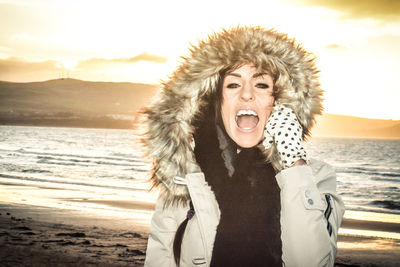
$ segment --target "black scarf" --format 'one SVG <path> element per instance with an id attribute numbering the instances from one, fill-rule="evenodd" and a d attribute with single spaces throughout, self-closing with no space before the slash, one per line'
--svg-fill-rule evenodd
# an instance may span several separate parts
<path id="1" fill-rule="evenodd" d="M 271 165 L 265 162 L 262 152 L 256 147 L 241 150 L 240 154 L 236 154 L 237 146 L 227 135 L 220 117 L 213 107 L 209 106 L 204 114 L 203 119 L 196 122 L 195 143 L 195 153 L 196 159 L 205 175 L 207 181 L 215 194 L 221 212 L 221 216 L 216 235 L 212 256 L 211 267 L 232 266 L 282 266 L 282 248 L 280 222 L 280 190 L 276 182 L 275 173 Z"/>

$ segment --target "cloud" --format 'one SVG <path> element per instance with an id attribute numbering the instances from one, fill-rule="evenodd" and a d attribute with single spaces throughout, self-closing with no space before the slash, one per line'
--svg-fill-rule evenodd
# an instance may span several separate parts
<path id="1" fill-rule="evenodd" d="M 23 61 L 19 59 L 15 58 L 9 58 L 7 59 L 0 59 L 0 73 L 4 74 L 9 73 L 19 73 L 30 72 L 53 71 L 59 71 L 60 69 L 60 63 L 56 61 L 52 60 L 50 60 L 39 62 L 31 62 Z"/>
<path id="2" fill-rule="evenodd" d="M 400 19 L 400 1 L 396 0 L 334 0 L 302 0 L 302 3 L 306 5 L 324 7 L 344 12 L 346 17 L 355 18 L 375 18 L 383 20 L 396 20 Z"/>
<path id="3" fill-rule="evenodd" d="M 165 63 L 167 59 L 166 58 L 146 53 L 142 53 L 134 57 L 126 58 L 105 59 L 101 58 L 93 58 L 81 61 L 75 64 L 76 61 L 61 59 L 46 60 L 37 62 L 26 61 L 20 58 L 0 58 L 0 80 L 23 82 L 36 81 L 60 78 L 61 77 L 72 77 L 84 79 L 98 80 L 101 79 L 113 79 L 122 80 L 127 78 L 122 73 L 126 73 L 131 66 L 129 64 L 141 61 L 146 61 L 159 63 Z M 163 66 L 160 64 L 160 66 L 145 66 L 145 69 L 148 68 L 156 69 Z M 132 67 L 143 69 L 143 66 L 134 66 L 134 63 Z"/>
<path id="4" fill-rule="evenodd" d="M 24 61 L 20 59 L 16 58 L 8 58 L 6 59 L 0 59 L 0 80 L 7 81 L 23 82 L 38 81 L 58 78 L 61 77 L 68 76 L 70 72 L 65 68 L 61 62 L 54 60 L 49 60 L 38 62 L 32 62 Z"/>
<path id="5" fill-rule="evenodd" d="M 146 52 L 143 53 L 138 55 L 134 57 L 128 59 L 129 63 L 140 61 L 148 61 L 158 63 L 164 63 L 168 60 L 166 59 L 168 58 L 155 55 L 149 54 Z"/>
<path id="6" fill-rule="evenodd" d="M 138 55 L 134 57 L 126 58 L 115 58 L 111 59 L 101 58 L 92 58 L 85 60 L 81 61 L 77 64 L 77 68 L 100 68 L 106 65 L 113 64 L 121 64 L 135 63 L 141 61 L 145 61 L 157 63 L 165 63 L 168 59 L 165 57 L 154 55 L 145 52 L 143 53 Z"/>
<path id="7" fill-rule="evenodd" d="M 335 50 L 346 50 L 346 47 L 343 46 L 338 44 L 330 44 L 326 46 L 325 47 L 325 48 Z"/>
<path id="8" fill-rule="evenodd" d="M 37 62 L 32 62 L 26 61 L 16 58 L 8 58 L 6 59 L 0 59 L 0 73 L 17 73 L 30 72 L 53 71 L 58 71 L 66 69 L 74 69 L 74 67 L 69 66 L 61 60 L 49 60 Z M 98 69 L 104 67 L 106 67 L 110 64 L 124 64 L 135 63 L 141 61 L 146 61 L 158 63 L 165 63 L 167 60 L 167 58 L 155 55 L 152 55 L 145 52 L 134 57 L 128 58 L 117 58 L 113 59 L 95 58 L 79 61 L 75 68 L 88 69 Z M 0 47 L 1 50 L 4 47 Z M 5 46 L 4 49 L 8 49 Z"/>
<path id="9" fill-rule="evenodd" d="M 29 40 L 32 38 L 26 33 L 17 33 L 13 34 L 10 38 L 10 40 L 14 41 L 15 40 Z"/>

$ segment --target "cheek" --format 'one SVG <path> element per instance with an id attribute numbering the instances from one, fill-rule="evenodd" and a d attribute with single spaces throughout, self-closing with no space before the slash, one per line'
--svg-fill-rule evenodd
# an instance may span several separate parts
<path id="1" fill-rule="evenodd" d="M 230 118 L 230 108 L 228 103 L 230 102 L 226 101 L 222 101 L 221 106 L 221 115 L 223 123 L 225 127 L 225 129 L 226 129 L 230 128 L 228 126 Z"/>
<path id="2" fill-rule="evenodd" d="M 262 102 L 264 103 L 263 107 L 266 112 L 267 116 L 268 118 L 272 110 L 274 102 L 274 98 L 273 96 L 269 96 Z"/>
<path id="3" fill-rule="evenodd" d="M 221 113 L 222 115 L 224 120 L 228 118 L 231 112 L 231 110 L 233 106 L 233 99 L 231 95 L 226 93 L 225 90 L 223 90 L 221 104 Z M 226 118 L 223 117 L 225 116 Z"/>
<path id="4" fill-rule="evenodd" d="M 274 97 L 272 96 L 267 97 L 269 98 L 264 99 L 262 107 L 263 110 L 263 114 L 265 114 L 265 116 L 262 120 L 262 123 L 265 124 L 268 120 L 272 112 L 273 108 L 274 101 Z"/>

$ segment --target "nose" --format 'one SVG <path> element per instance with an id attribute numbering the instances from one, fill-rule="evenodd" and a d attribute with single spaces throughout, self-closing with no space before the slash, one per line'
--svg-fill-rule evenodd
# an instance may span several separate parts
<path id="1" fill-rule="evenodd" d="M 245 84 L 242 88 L 241 93 L 240 91 L 240 96 L 241 100 L 246 102 L 255 100 L 254 99 L 254 90 L 251 85 L 247 84 Z"/>

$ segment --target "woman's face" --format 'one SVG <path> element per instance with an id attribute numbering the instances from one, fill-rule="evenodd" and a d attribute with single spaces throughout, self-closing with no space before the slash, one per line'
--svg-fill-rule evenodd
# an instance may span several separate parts
<path id="1" fill-rule="evenodd" d="M 262 140 L 266 123 L 271 113 L 274 100 L 273 93 L 273 79 L 267 71 L 260 71 L 251 64 L 247 64 L 226 73 L 223 80 L 222 97 L 221 113 L 224 125 L 227 132 L 231 139 L 240 147 L 247 148 L 255 146 Z"/>

